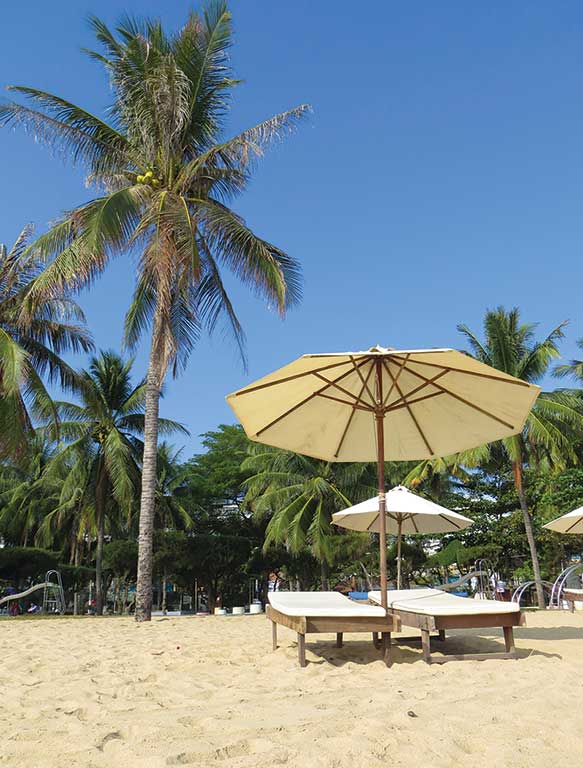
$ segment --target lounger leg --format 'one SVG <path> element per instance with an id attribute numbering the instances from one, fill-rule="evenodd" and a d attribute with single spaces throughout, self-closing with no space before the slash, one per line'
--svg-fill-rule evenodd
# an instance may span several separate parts
<path id="1" fill-rule="evenodd" d="M 444 629 L 440 629 L 439 632 L 438 639 L 441 641 L 445 641 L 446 637 L 446 634 Z"/>
<path id="2" fill-rule="evenodd" d="M 336 636 L 336 647 L 338 648 L 342 648 L 343 644 L 343 633 L 337 633 Z"/>
<path id="3" fill-rule="evenodd" d="M 374 647 L 378 650 L 381 648 L 381 643 L 378 632 L 373 632 L 372 634 L 372 638 Z"/>
<path id="4" fill-rule="evenodd" d="M 383 660 L 388 668 L 392 666 L 392 656 L 391 633 L 381 633 L 381 642 Z"/>
<path id="5" fill-rule="evenodd" d="M 507 653 L 514 653 L 515 651 L 514 639 L 513 634 L 513 630 L 512 626 L 504 626 L 503 628 L 505 644 L 505 648 Z"/>
<path id="6" fill-rule="evenodd" d="M 426 663 L 431 664 L 430 636 L 429 630 L 421 629 L 422 648 L 423 654 L 423 658 Z"/>
<path id="7" fill-rule="evenodd" d="M 305 644 L 305 635 L 298 632 L 297 636 L 298 644 L 298 656 L 300 667 L 306 667 Z"/>
<path id="8" fill-rule="evenodd" d="M 276 650 L 278 646 L 277 645 L 277 625 L 275 621 L 272 621 L 272 640 L 273 650 Z"/>

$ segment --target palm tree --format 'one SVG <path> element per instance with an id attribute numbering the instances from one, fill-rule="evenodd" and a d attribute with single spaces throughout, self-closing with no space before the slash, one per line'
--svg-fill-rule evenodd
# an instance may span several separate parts
<path id="1" fill-rule="evenodd" d="M 510 462 L 531 556 L 539 608 L 545 607 L 540 567 L 524 483 L 524 470 L 526 465 L 545 465 L 552 469 L 563 469 L 568 461 L 575 461 L 575 444 L 583 437 L 583 419 L 580 399 L 571 392 L 542 392 L 527 419 L 522 433 L 463 455 L 457 462 L 464 465 Z M 552 362 L 560 356 L 558 345 L 564 335 L 565 322 L 561 323 L 541 341 L 535 341 L 536 324 L 521 322 L 518 308 L 506 311 L 502 307 L 486 313 L 484 321 L 484 338 L 482 342 L 465 324 L 457 327 L 468 342 L 472 355 L 477 359 L 517 378 L 533 383 L 540 381 L 548 371 Z"/>
<path id="2" fill-rule="evenodd" d="M 33 289 L 36 279 L 42 279 L 43 263 L 36 253 L 27 248 L 33 229 L 26 225 L 10 250 L 0 243 L 0 458 L 22 455 L 35 418 L 57 420 L 51 398 L 43 382 L 44 375 L 66 387 L 70 387 L 74 382 L 74 372 L 59 356 L 65 350 L 88 351 L 92 346 L 90 336 L 80 324 L 84 318 L 78 306 L 58 291 L 40 298 L 24 320 L 20 313 L 23 297 Z"/>
<path id="3" fill-rule="evenodd" d="M 45 515 L 49 513 L 58 498 L 58 490 L 56 486 L 45 482 L 44 473 L 52 455 L 50 448 L 40 435 L 36 435 L 27 441 L 25 449 L 19 452 L 18 461 L 11 462 L 5 461 L 0 467 L 0 533 L 6 541 L 19 544 L 26 547 L 34 540 L 44 520 Z"/>
<path id="4" fill-rule="evenodd" d="M 182 449 L 175 449 L 164 440 L 158 445 L 156 500 L 156 520 L 160 528 L 165 529 L 189 530 L 193 527 L 194 521 L 188 511 L 182 503 L 180 497 L 188 491 L 188 470 L 180 461 Z"/>
<path id="5" fill-rule="evenodd" d="M 60 419 L 60 434 L 68 441 L 58 452 L 48 469 L 47 476 L 53 471 L 61 472 L 63 463 L 68 463 L 71 477 L 86 477 L 85 493 L 90 496 L 95 512 L 96 548 L 95 554 L 96 574 L 96 613 L 101 614 L 103 607 L 102 561 L 107 516 L 114 506 L 128 514 L 139 480 L 139 465 L 143 446 L 139 437 L 144 431 L 145 382 L 133 386 L 131 380 L 132 361 L 124 361 L 113 352 L 101 352 L 99 356 L 91 359 L 88 369 L 78 374 L 78 392 L 81 404 L 55 402 Z M 178 429 L 178 425 L 161 419 L 161 429 Z M 76 489 L 80 484 L 75 480 L 73 484 Z"/>
<path id="6" fill-rule="evenodd" d="M 89 169 L 89 182 L 103 191 L 98 197 L 66 214 L 58 224 L 35 242 L 39 252 L 55 261 L 28 296 L 27 312 L 45 295 L 52 295 L 66 285 L 81 289 L 104 269 L 111 255 L 140 250 L 137 288 L 126 319 L 125 339 L 131 349 L 150 328 L 150 352 L 146 386 L 146 414 L 140 520 L 136 620 L 150 620 L 152 592 L 152 538 L 154 525 L 159 396 L 168 368 L 175 374 L 183 367 L 202 328 L 212 329 L 223 318 L 242 350 L 243 332 L 221 278 L 220 267 L 224 266 L 277 309 L 281 315 L 300 297 L 299 266 L 281 249 L 257 236 L 227 204 L 246 187 L 254 164 L 268 144 L 289 132 L 308 110 L 305 105 L 277 115 L 230 139 L 223 139 L 223 128 L 233 89 L 238 83 L 230 72 L 228 52 L 232 42 L 231 16 L 223 0 L 208 3 L 201 15 L 192 14 L 180 32 L 168 36 L 158 21 L 125 20 L 113 32 L 95 17 L 90 22 L 103 52 L 88 53 L 105 67 L 115 96 L 106 121 L 58 96 L 31 88 L 13 87 L 31 106 L 13 103 L 0 108 L 0 124 L 20 124 Z"/>
<path id="7" fill-rule="evenodd" d="M 557 366 L 554 371 L 554 375 L 560 378 L 569 377 L 574 378 L 579 384 L 583 384 L 583 360 L 573 359 L 568 363 Z M 578 339 L 576 343 L 578 348 L 583 352 L 583 339 Z"/>
<path id="8" fill-rule="evenodd" d="M 273 514 L 266 528 L 264 548 L 283 543 L 293 555 L 299 553 L 309 547 L 321 564 L 321 581 L 323 591 L 328 589 L 328 568 L 334 559 L 335 549 L 333 543 L 335 534 L 331 526 L 332 514 L 350 505 L 355 500 L 360 500 L 374 494 L 374 477 L 368 464 L 333 463 L 265 446 L 253 445 L 250 449 L 250 456 L 243 462 L 242 469 L 254 473 L 244 484 L 246 488 L 245 505 L 250 506 L 258 517 Z"/>

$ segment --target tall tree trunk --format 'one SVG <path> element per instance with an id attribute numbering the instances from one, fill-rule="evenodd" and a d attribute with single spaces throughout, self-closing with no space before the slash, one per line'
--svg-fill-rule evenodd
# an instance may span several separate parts
<path id="1" fill-rule="evenodd" d="M 146 384 L 145 407 L 144 448 L 142 470 L 142 481 L 139 526 L 139 539 L 135 619 L 139 622 L 151 621 L 152 601 L 152 569 L 156 476 L 158 432 L 159 402 L 162 379 L 161 354 L 157 328 L 155 326 L 150 354 Z"/>
<path id="2" fill-rule="evenodd" d="M 95 615 L 102 615 L 104 605 L 103 582 L 102 568 L 105 524 L 105 512 L 107 500 L 108 486 L 107 473 L 103 469 L 103 474 L 99 481 L 96 494 L 96 517 L 97 539 L 95 561 L 96 561 L 95 574 Z"/>
<path id="3" fill-rule="evenodd" d="M 165 572 L 162 581 L 162 596 L 161 607 L 163 615 L 167 615 L 167 577 Z"/>
<path id="4" fill-rule="evenodd" d="M 538 556 L 534 535 L 532 527 L 532 522 L 524 489 L 523 480 L 523 467 L 521 462 L 516 461 L 512 463 L 513 469 L 515 486 L 518 494 L 520 506 L 522 511 L 527 540 L 529 545 L 532 563 L 537 596 L 538 608 L 544 610 L 546 606 Z"/>
<path id="5" fill-rule="evenodd" d="M 328 564 L 325 559 L 321 559 L 321 591 L 329 591 L 329 571 Z"/>

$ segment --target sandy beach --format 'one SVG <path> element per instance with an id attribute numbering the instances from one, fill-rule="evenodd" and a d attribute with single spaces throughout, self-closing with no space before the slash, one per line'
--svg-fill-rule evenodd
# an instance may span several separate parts
<path id="1" fill-rule="evenodd" d="M 283 765 L 325 768 L 374 768 L 387 765 L 444 767 L 469 763 L 496 766 L 547 766 L 558 760 L 576 764 L 583 759 L 583 651 L 583 613 L 549 612 L 528 615 L 528 626 L 516 631 L 519 661 L 456 662 L 428 667 L 422 662 L 418 644 L 401 645 L 395 652 L 396 664 L 387 671 L 369 642 L 357 635 L 347 635 L 344 649 L 335 649 L 332 636 L 310 636 L 305 670 L 297 667 L 295 634 L 280 628 L 280 648 L 272 653 L 270 626 L 265 617 L 155 618 L 151 624 L 137 625 L 129 618 L 20 620 L 1 620 L 2 664 L 0 675 L 1 765 L 13 768 L 146 768 L 219 765 L 247 768 Z M 448 640 L 449 651 L 492 650 L 501 642 L 498 631 L 456 631 Z"/>

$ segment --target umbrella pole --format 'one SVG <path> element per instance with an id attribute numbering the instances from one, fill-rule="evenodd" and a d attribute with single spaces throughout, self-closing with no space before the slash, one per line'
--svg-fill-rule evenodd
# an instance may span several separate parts
<path id="1" fill-rule="evenodd" d="M 381 605 L 386 610 L 388 606 L 387 593 L 387 572 L 386 549 L 386 501 L 385 488 L 384 415 L 382 408 L 383 397 L 382 392 L 382 362 L 376 360 L 377 408 L 375 415 L 377 434 L 377 456 L 379 503 L 379 529 L 380 551 L 380 571 Z"/>
<path id="2" fill-rule="evenodd" d="M 397 547 L 397 589 L 401 589 L 401 551 L 402 529 L 402 520 L 399 515 L 398 524 Z"/>

